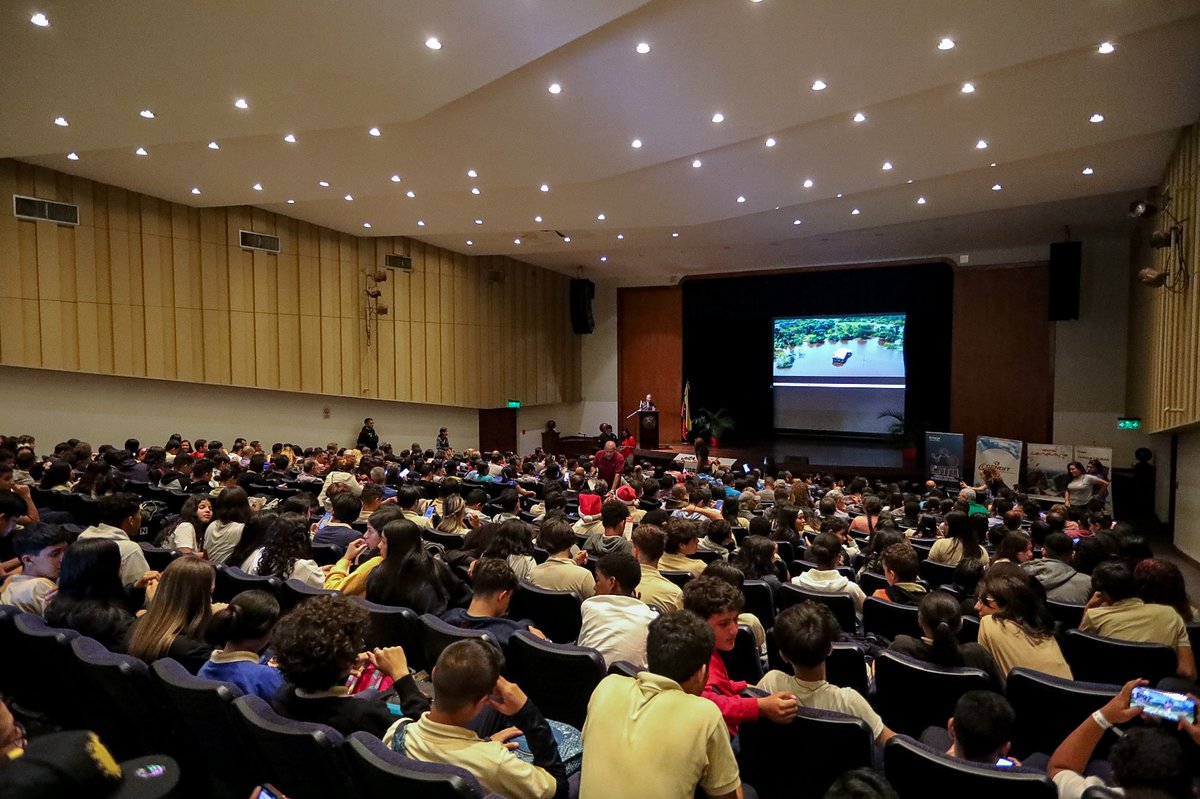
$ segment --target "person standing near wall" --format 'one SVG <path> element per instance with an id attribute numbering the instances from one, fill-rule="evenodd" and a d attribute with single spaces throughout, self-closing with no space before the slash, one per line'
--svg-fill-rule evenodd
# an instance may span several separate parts
<path id="1" fill-rule="evenodd" d="M 360 450 L 374 450 L 378 448 L 379 437 L 374 428 L 375 420 L 369 417 L 364 419 L 363 426 L 358 436 L 356 444 L 356 448 Z"/>

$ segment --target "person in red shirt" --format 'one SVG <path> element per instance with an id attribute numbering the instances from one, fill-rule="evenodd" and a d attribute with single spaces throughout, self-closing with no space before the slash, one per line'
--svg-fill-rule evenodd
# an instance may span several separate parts
<path id="1" fill-rule="evenodd" d="M 623 428 L 622 431 L 621 441 L 619 447 L 620 454 L 627 459 L 633 456 L 636 445 L 636 439 L 632 433 L 628 428 Z"/>
<path id="2" fill-rule="evenodd" d="M 618 450 L 616 441 L 607 441 L 602 450 L 596 453 L 595 462 L 599 477 L 609 485 L 610 489 L 615 491 L 618 486 L 624 467 L 625 459 Z"/>
<path id="3" fill-rule="evenodd" d="M 780 724 L 791 722 L 797 714 L 798 704 L 795 695 L 789 692 L 779 692 L 763 698 L 740 696 L 747 687 L 747 682 L 730 680 L 720 652 L 733 650 L 738 628 L 737 618 L 744 604 L 744 595 L 727 582 L 713 577 L 699 577 L 688 581 L 684 588 L 684 608 L 705 620 L 714 631 L 716 643 L 710 661 L 706 683 L 702 696 L 711 700 L 719 707 L 731 735 L 736 735 L 741 723 L 758 721 L 761 717 Z"/>

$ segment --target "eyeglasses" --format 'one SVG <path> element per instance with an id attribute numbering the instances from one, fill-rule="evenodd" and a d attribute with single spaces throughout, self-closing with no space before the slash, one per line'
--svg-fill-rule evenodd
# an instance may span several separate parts
<path id="1" fill-rule="evenodd" d="M 991 607 L 996 606 L 996 600 L 990 596 L 980 597 L 979 600 L 984 606 Z"/>

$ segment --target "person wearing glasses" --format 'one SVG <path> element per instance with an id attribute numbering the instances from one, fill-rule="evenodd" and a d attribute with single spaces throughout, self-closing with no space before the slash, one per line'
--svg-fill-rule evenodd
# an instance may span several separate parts
<path id="1" fill-rule="evenodd" d="M 1019 666 L 1066 679 L 1074 678 L 1053 635 L 1054 622 L 1031 584 L 1032 578 L 1014 564 L 1002 563 L 994 566 L 986 572 L 978 587 L 976 609 L 981 619 L 978 641 L 993 657 L 1002 675 L 1006 676 L 1011 669 Z"/>

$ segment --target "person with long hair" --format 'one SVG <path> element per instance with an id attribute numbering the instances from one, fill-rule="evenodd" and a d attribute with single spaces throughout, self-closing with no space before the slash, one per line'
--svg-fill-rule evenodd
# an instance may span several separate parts
<path id="1" fill-rule="evenodd" d="M 519 579 L 526 579 L 536 564 L 532 556 L 533 546 L 530 526 L 519 519 L 508 519 L 500 524 L 496 534 L 481 555 L 485 558 L 495 558 L 506 560 Z"/>
<path id="2" fill-rule="evenodd" d="M 204 549 L 210 562 L 217 564 L 225 564 L 239 543 L 245 524 L 250 518 L 252 513 L 246 491 L 240 487 L 226 488 L 217 496 L 213 509 L 214 519 L 206 530 L 204 541 Z"/>
<path id="3" fill-rule="evenodd" d="M 208 659 L 213 649 L 204 639 L 213 612 L 212 593 L 215 581 L 215 569 L 210 563 L 194 555 L 185 555 L 171 562 L 163 572 L 155 587 L 148 591 L 146 614 L 134 622 L 129 634 L 126 652 L 148 663 L 163 657 L 172 657 L 194 675 Z"/>
<path id="4" fill-rule="evenodd" d="M 452 573 L 446 563 L 426 553 L 419 526 L 407 519 L 400 519 L 385 524 L 380 549 L 381 563 L 373 569 L 367 579 L 366 600 L 380 604 L 410 608 L 418 615 L 429 613 L 439 616 L 451 607 L 464 606 L 470 599 L 470 589 Z"/>
<path id="5" fill-rule="evenodd" d="M 730 558 L 730 563 L 741 571 L 746 579 L 761 580 L 769 586 L 773 596 L 778 593 L 781 583 L 776 566 L 778 546 L 776 542 L 763 536 L 750 535 L 743 539 L 740 549 Z"/>
<path id="6" fill-rule="evenodd" d="M 362 486 L 353 473 L 357 462 L 356 458 L 350 455 L 344 455 L 335 459 L 330 469 L 326 474 L 318 499 L 321 505 L 327 510 L 331 509 L 326 501 L 329 488 L 336 484 L 344 484 L 347 489 L 357 497 L 361 495 Z"/>
<path id="7" fill-rule="evenodd" d="M 226 561 L 228 566 L 235 566 L 248 573 L 252 574 L 270 537 L 271 528 L 279 514 L 276 510 L 264 510 L 252 515 L 245 524 L 237 545 Z"/>
<path id="8" fill-rule="evenodd" d="M 852 532 L 862 533 L 871 536 L 878 526 L 883 509 L 882 501 L 876 495 L 867 495 L 863 500 L 863 513 L 852 520 L 848 529 Z"/>
<path id="9" fill-rule="evenodd" d="M 973 558 L 981 560 L 986 567 L 989 559 L 978 538 L 975 529 L 966 513 L 959 511 L 951 511 L 945 515 L 945 536 L 934 543 L 927 558 L 931 561 L 955 566 L 962 558 Z"/>
<path id="10" fill-rule="evenodd" d="M 793 505 L 787 504 L 775 507 L 774 522 L 771 532 L 771 540 L 785 541 L 798 548 L 803 542 L 799 532 L 802 524 L 802 516 L 799 508 Z"/>
<path id="11" fill-rule="evenodd" d="M 71 493 L 80 493 L 94 498 L 103 494 L 102 489 L 106 486 L 111 469 L 108 463 L 102 460 L 87 462 L 79 479 L 71 489 Z"/>
<path id="12" fill-rule="evenodd" d="M 1138 595 L 1145 603 L 1166 605 L 1175 608 L 1186 625 L 1200 620 L 1200 613 L 1190 599 L 1182 573 L 1176 564 L 1162 559 L 1151 558 L 1140 561 L 1135 567 L 1134 572 Z"/>
<path id="13" fill-rule="evenodd" d="M 1006 563 L 996 565 L 987 571 L 978 586 L 976 607 L 981 619 L 978 641 L 993 657 L 1003 676 L 1013 668 L 1019 666 L 1067 679 L 1074 678 L 1054 636 L 1054 623 L 1038 594 L 1031 585 L 1032 578 L 1014 564 Z"/>
<path id="14" fill-rule="evenodd" d="M 467 522 L 467 507 L 465 499 L 460 494 L 455 493 L 447 495 L 442 502 L 442 517 L 435 529 L 440 532 L 464 535 L 472 529 L 471 525 Z"/>
<path id="15" fill-rule="evenodd" d="M 71 491 L 71 478 L 72 468 L 68 462 L 60 460 L 53 460 L 43 471 L 39 486 L 43 490 L 48 490 L 66 493 Z"/>
<path id="16" fill-rule="evenodd" d="M 165 528 L 156 542 L 157 546 L 177 550 L 184 554 L 195 552 L 200 555 L 205 532 L 213 518 L 213 503 L 210 495 L 192 494 L 184 503 L 177 520 L 171 525 Z"/>
<path id="17" fill-rule="evenodd" d="M 875 531 L 868 543 L 863 564 L 857 573 L 859 577 L 865 573 L 883 574 L 883 569 L 882 553 L 890 545 L 907 542 L 904 534 L 893 528 L 885 527 Z"/>
<path id="18" fill-rule="evenodd" d="M 270 640 L 271 633 L 280 616 L 280 606 L 275 597 L 266 591 L 251 590 L 238 593 L 226 607 L 214 613 L 209 625 L 208 633 L 211 640 L 224 642 L 223 647 L 212 652 L 207 662 L 199 669 L 198 676 L 234 684 L 245 694 L 254 694 L 270 702 L 285 682 L 279 670 L 261 662 L 261 655 Z"/>
<path id="19" fill-rule="evenodd" d="M 275 576 L 283 580 L 296 579 L 311 587 L 322 588 L 327 574 L 312 558 L 311 540 L 307 520 L 299 513 L 285 513 L 276 517 L 271 526 L 267 541 L 256 564 L 249 572 L 263 576 Z"/>
<path id="20" fill-rule="evenodd" d="M 997 688 L 1004 683 L 992 655 L 977 643 L 961 644 L 958 639 L 962 624 L 960 601 L 947 591 L 934 590 L 928 593 L 920 600 L 918 618 L 922 634 L 919 639 L 905 634 L 897 636 L 889 649 L 925 662 L 944 667 L 971 667 L 983 670 L 992 678 Z"/>
<path id="21" fill-rule="evenodd" d="M 132 611 L 141 606 L 145 589 L 159 577 L 158 572 L 148 571 L 129 588 L 121 583 L 121 552 L 116 542 L 106 539 L 80 539 L 69 546 L 62 559 L 57 591 L 46 607 L 44 618 L 51 626 L 72 629 L 103 644 L 110 649 L 120 651 L 133 618 Z"/>

